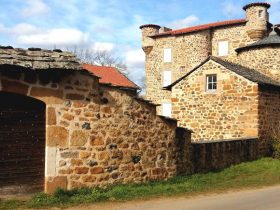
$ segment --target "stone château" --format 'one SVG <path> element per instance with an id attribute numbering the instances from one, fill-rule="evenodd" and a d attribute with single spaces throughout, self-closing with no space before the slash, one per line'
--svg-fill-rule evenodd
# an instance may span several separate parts
<path id="1" fill-rule="evenodd" d="M 147 85 L 146 98 L 160 105 L 157 110 L 158 114 L 164 115 L 177 119 L 180 126 L 193 130 L 192 141 L 219 141 L 237 139 L 259 138 L 259 149 L 262 155 L 268 152 L 268 138 L 279 123 L 280 115 L 280 94 L 279 90 L 280 84 L 280 43 L 279 28 L 273 26 L 269 21 L 269 12 L 270 4 L 257 2 L 249 4 L 243 7 L 246 15 L 245 19 L 230 20 L 196 26 L 175 30 L 153 24 L 141 25 L 142 35 L 142 47 L 146 56 L 146 81 Z"/>

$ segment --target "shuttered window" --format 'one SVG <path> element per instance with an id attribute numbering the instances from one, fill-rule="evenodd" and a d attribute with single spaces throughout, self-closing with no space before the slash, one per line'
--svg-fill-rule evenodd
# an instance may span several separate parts
<path id="1" fill-rule="evenodd" d="M 221 56 L 226 56 L 228 55 L 229 47 L 228 48 L 229 44 L 228 41 L 220 41 L 218 44 L 218 55 Z"/>
<path id="2" fill-rule="evenodd" d="M 171 62 L 172 58 L 171 48 L 170 50 L 170 48 L 166 48 L 165 50 L 164 48 L 164 62 Z"/>
<path id="3" fill-rule="evenodd" d="M 163 87 L 167 86 L 171 84 L 171 74 L 172 76 L 171 71 L 164 71 L 163 74 Z"/>
<path id="4" fill-rule="evenodd" d="M 166 103 L 162 103 L 162 115 L 167 117 L 171 117 L 172 107 L 171 103 L 169 102 L 164 102 Z"/>

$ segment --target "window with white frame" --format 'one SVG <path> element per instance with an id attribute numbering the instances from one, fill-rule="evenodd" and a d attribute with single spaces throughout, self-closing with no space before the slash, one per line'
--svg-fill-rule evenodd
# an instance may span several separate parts
<path id="1" fill-rule="evenodd" d="M 216 91 L 217 89 L 217 76 L 216 74 L 212 74 L 210 75 L 206 75 L 206 90 L 209 91 Z"/>
<path id="2" fill-rule="evenodd" d="M 229 47 L 229 42 L 227 41 L 222 41 L 218 42 L 218 56 L 226 56 L 228 55 Z"/>
<path id="3" fill-rule="evenodd" d="M 172 75 L 171 71 L 166 70 L 168 71 L 163 71 L 163 87 L 167 86 L 171 84 L 171 73 Z"/>
<path id="4" fill-rule="evenodd" d="M 171 62 L 172 57 L 171 48 L 168 48 L 164 49 L 164 62 Z"/>
<path id="5" fill-rule="evenodd" d="M 162 103 L 162 115 L 167 117 L 171 117 L 172 110 L 172 106 L 171 102 L 164 102 L 166 103 Z"/>

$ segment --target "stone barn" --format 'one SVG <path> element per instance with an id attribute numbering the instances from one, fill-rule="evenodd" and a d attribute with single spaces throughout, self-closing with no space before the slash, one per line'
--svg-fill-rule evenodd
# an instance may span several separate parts
<path id="1" fill-rule="evenodd" d="M 106 82 L 102 83 L 100 78 L 93 74 L 93 67 L 87 66 L 88 70 L 83 67 L 72 54 L 58 50 L 51 51 L 32 48 L 26 50 L 9 47 L 0 47 L 0 190 L 0 194 L 26 192 L 43 191 L 51 193 L 58 187 L 66 189 L 101 186 L 109 184 L 136 182 L 143 182 L 148 180 L 165 179 L 182 172 L 182 168 L 187 172 L 187 163 L 181 168 L 180 164 L 187 160 L 181 150 L 190 142 L 190 132 L 181 128 L 177 128 L 176 120 L 157 116 L 155 105 L 138 97 L 136 93 L 138 87 L 127 81 L 131 85 L 126 87 L 119 83 L 115 84 Z M 118 76 L 124 80 L 124 76 Z"/>

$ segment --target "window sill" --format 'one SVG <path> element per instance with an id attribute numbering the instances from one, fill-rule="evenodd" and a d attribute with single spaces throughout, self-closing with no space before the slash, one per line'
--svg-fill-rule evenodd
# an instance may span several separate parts
<path id="1" fill-rule="evenodd" d="M 206 89 L 205 94 L 217 94 L 219 92 L 216 90 L 207 90 Z"/>

